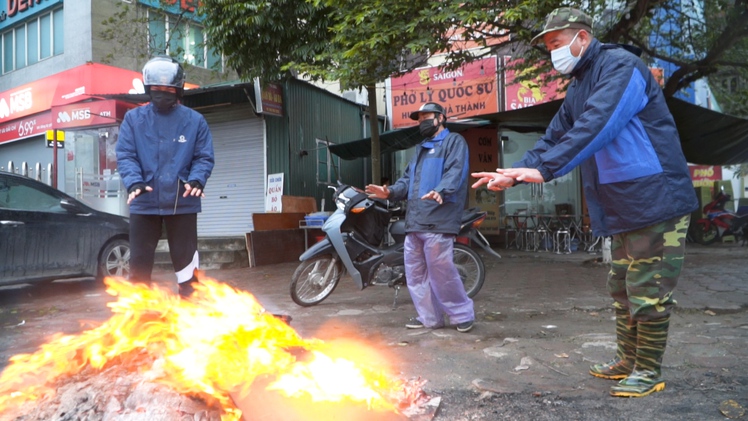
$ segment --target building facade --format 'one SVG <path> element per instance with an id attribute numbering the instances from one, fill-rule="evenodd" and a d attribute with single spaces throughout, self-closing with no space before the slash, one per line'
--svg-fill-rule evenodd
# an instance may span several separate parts
<path id="1" fill-rule="evenodd" d="M 168 53 L 184 64 L 187 82 L 184 104 L 204 114 L 213 135 L 216 165 L 207 187 L 198 226 L 200 237 L 242 236 L 253 229 L 251 214 L 265 211 L 264 202 L 267 174 L 285 173 L 284 194 L 316 197 L 318 201 L 329 195 L 327 185 L 335 183 L 340 172 L 348 173 L 353 182 L 363 183 L 364 162 L 338 164 L 326 150 L 326 144 L 363 136 L 368 119 L 362 106 L 300 81 L 262 87 L 258 84 L 239 82 L 235 73 L 225 68 L 223 58 L 210 48 L 192 1 L 164 2 L 157 0 L 31 0 L 2 2 L 0 29 L 2 52 L 0 84 L 0 168 L 40 179 L 100 210 L 127 216 L 126 194 L 117 173 L 115 147 L 122 118 L 129 109 L 147 101 L 140 71 L 150 57 Z"/>

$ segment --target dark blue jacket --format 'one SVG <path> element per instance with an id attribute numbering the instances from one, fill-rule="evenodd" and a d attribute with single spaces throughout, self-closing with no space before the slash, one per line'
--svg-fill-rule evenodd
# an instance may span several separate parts
<path id="1" fill-rule="evenodd" d="M 464 138 L 456 133 L 450 133 L 448 129 L 444 129 L 432 139 L 426 139 L 416 146 L 416 151 L 402 177 L 389 187 L 391 200 L 402 200 L 407 198 L 406 225 L 405 232 L 428 232 L 448 234 L 455 234 L 459 232 L 461 219 L 467 194 L 468 166 L 469 152 Z M 421 197 L 433 190 L 441 194 L 443 201 L 441 205 L 433 200 L 422 200 Z"/>
<path id="2" fill-rule="evenodd" d="M 572 73 L 573 78 L 561 108 L 553 119 L 544 136 L 513 167 L 537 168 L 547 182 L 566 174 L 580 165 L 585 195 L 594 235 L 607 236 L 643 228 L 692 212 L 699 207 L 675 124 L 659 84 L 645 64 L 635 55 L 622 46 L 604 44 L 594 39 Z"/>
<path id="3" fill-rule="evenodd" d="M 190 108 L 180 105 L 167 114 L 157 113 L 150 103 L 127 112 L 121 125 L 116 146 L 118 169 L 125 187 L 129 188 L 138 183 L 143 183 L 153 188 L 152 192 L 139 195 L 130 205 L 130 212 L 134 214 L 149 214 L 166 215 L 196 213 L 201 212 L 201 199 L 194 196 L 182 197 L 185 182 L 197 181 L 205 186 L 214 166 L 214 157 L 211 133 L 203 116 Z"/>

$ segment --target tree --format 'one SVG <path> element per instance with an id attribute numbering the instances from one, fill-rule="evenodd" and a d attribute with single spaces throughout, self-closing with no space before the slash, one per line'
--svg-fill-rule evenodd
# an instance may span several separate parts
<path id="1" fill-rule="evenodd" d="M 365 2 L 346 0 L 295 0 L 226 2 L 221 0 L 204 0 L 200 10 L 204 17 L 211 42 L 227 56 L 227 63 L 245 79 L 257 77 L 269 82 L 301 73 L 315 80 L 338 80 L 344 89 L 366 88 L 368 92 L 372 145 L 372 180 L 379 180 L 381 176 L 376 98 L 376 84 L 391 76 L 409 71 L 426 59 L 425 51 L 440 48 L 441 36 L 451 25 L 451 21 L 439 18 L 439 2 L 416 0 L 407 2 L 388 0 Z"/>
<path id="2" fill-rule="evenodd" d="M 318 80 L 339 80 L 344 88 L 368 88 L 372 126 L 372 177 L 379 180 L 379 149 L 374 88 L 376 83 L 411 70 L 424 63 L 431 56 L 444 54 L 446 70 L 455 69 L 468 62 L 493 54 L 510 54 L 541 64 L 532 72 L 524 72 L 524 78 L 530 79 L 547 72 L 550 66 L 547 54 L 542 47 L 529 48 L 529 41 L 539 30 L 544 17 L 560 3 L 556 0 L 529 0 L 510 2 L 494 0 L 452 0 L 432 1 L 372 0 L 365 2 L 346 0 L 251 0 L 239 2 L 222 0 L 203 0 L 201 8 L 211 42 L 227 56 L 229 64 L 244 78 L 260 77 L 264 81 L 276 80 L 299 72 Z M 643 49 L 645 61 L 659 60 L 672 65 L 672 72 L 665 82 L 664 93 L 670 97 L 694 81 L 725 69 L 748 69 L 748 15 L 747 0 L 705 0 L 701 3 L 690 3 L 677 0 L 632 0 L 612 9 L 608 0 L 594 0 L 590 2 L 576 1 L 577 5 L 596 19 L 595 35 L 602 41 L 630 43 Z M 467 51 L 466 44 L 479 47 Z"/>
<path id="3" fill-rule="evenodd" d="M 188 7 L 181 7 L 172 0 L 159 0 L 153 3 L 158 5 L 159 9 L 120 2 L 113 3 L 109 15 L 99 23 L 98 34 L 102 40 L 107 41 L 106 50 L 101 52 L 100 59 L 102 63 L 139 70 L 149 59 L 157 55 L 168 55 L 180 61 L 185 68 L 189 70 L 194 82 L 204 82 L 220 77 L 220 57 L 215 58 L 215 50 L 208 46 L 206 55 L 206 45 L 200 32 L 202 25 L 196 20 L 195 11 Z M 203 73 L 193 72 L 193 67 L 210 70 Z M 191 42 L 196 38 L 200 38 L 195 44 Z"/>

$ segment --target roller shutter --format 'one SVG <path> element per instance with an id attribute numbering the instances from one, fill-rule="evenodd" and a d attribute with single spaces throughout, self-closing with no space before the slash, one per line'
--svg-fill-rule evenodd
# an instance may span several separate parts
<path id="1" fill-rule="evenodd" d="M 252 213 L 264 213 L 265 153 L 265 125 L 263 119 L 254 115 L 249 107 L 234 106 L 228 111 L 221 111 L 204 114 L 210 128 L 214 142 L 215 166 L 205 190 L 206 197 L 202 202 L 202 213 L 198 215 L 198 237 L 241 237 L 253 230 Z"/>

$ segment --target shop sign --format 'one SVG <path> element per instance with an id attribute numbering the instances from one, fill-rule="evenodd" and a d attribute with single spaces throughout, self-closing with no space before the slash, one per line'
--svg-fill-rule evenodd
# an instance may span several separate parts
<path id="1" fill-rule="evenodd" d="M 185 15 L 193 20 L 200 21 L 203 18 L 199 15 L 194 15 L 197 9 L 202 5 L 202 1 L 198 0 L 139 0 L 140 4 L 152 7 L 174 15 L 183 16 Z"/>
<path id="2" fill-rule="evenodd" d="M 261 89 L 261 93 L 262 113 L 282 117 L 283 115 L 283 105 L 282 86 L 275 84 L 269 84 Z"/>
<path id="3" fill-rule="evenodd" d="M 60 130 L 47 130 L 45 138 L 46 142 L 46 146 L 49 148 L 55 148 L 55 142 L 58 149 L 64 149 L 65 139 L 65 132 Z"/>
<path id="4" fill-rule="evenodd" d="M 142 75 L 138 72 L 96 63 L 82 65 L 4 92 L 0 93 L 0 125 L 6 122 L 49 110 L 52 106 L 65 105 L 89 99 L 97 94 L 126 93 L 143 93 Z"/>
<path id="5" fill-rule="evenodd" d="M 498 112 L 498 93 L 496 71 L 496 57 L 490 57 L 467 64 L 456 70 L 448 71 L 440 67 L 430 67 L 418 69 L 399 77 L 390 79 L 390 96 L 393 128 L 398 128 L 418 125 L 408 117 L 411 112 L 418 109 L 423 104 L 429 102 L 436 102 L 445 107 L 450 120 L 461 119 Z"/>
<path id="6" fill-rule="evenodd" d="M 714 184 L 714 181 L 722 180 L 722 166 L 691 165 L 689 166 L 689 170 L 694 187 L 707 187 L 712 188 Z"/>
<path id="7" fill-rule="evenodd" d="M 63 0 L 0 0 L 0 31 L 17 23 L 21 22 L 28 17 L 58 4 L 63 3 Z"/>
<path id="8" fill-rule="evenodd" d="M 282 212 L 282 200 L 284 181 L 284 173 L 278 173 L 274 174 L 269 174 L 267 181 L 267 191 L 265 197 L 265 212 L 271 213 L 272 212 Z"/>
<path id="9" fill-rule="evenodd" d="M 106 125 L 115 125 L 122 120 L 127 109 L 129 109 L 128 104 L 120 103 L 114 100 L 104 100 L 102 101 L 85 102 L 56 107 L 52 107 L 53 125 L 54 129 L 64 129 L 76 127 L 86 127 Z"/>
<path id="10" fill-rule="evenodd" d="M 544 83 L 541 76 L 531 80 L 515 81 L 516 78 L 533 69 L 533 67 L 528 67 L 523 70 L 516 70 L 521 68 L 523 60 L 521 59 L 512 60 L 511 56 L 505 56 L 506 69 L 504 73 L 504 85 L 505 111 L 515 110 L 559 99 L 565 97 L 565 92 L 558 92 L 563 86 L 562 80 L 556 79 L 548 83 Z"/>
<path id="11" fill-rule="evenodd" d="M 0 123 L 0 144 L 12 141 L 19 140 L 42 134 L 52 127 L 52 114 L 50 110 L 36 115 L 25 118 L 4 123 Z"/>
<path id="12" fill-rule="evenodd" d="M 460 132 L 465 138 L 469 148 L 469 173 L 478 172 L 494 172 L 500 165 L 498 136 L 496 128 L 471 128 Z M 481 231 L 485 234 L 499 234 L 499 202 L 500 196 L 499 192 L 491 191 L 482 186 L 477 189 L 469 189 L 468 207 L 476 207 L 488 213 L 481 227 Z M 474 181 L 471 177 L 470 185 Z"/>

